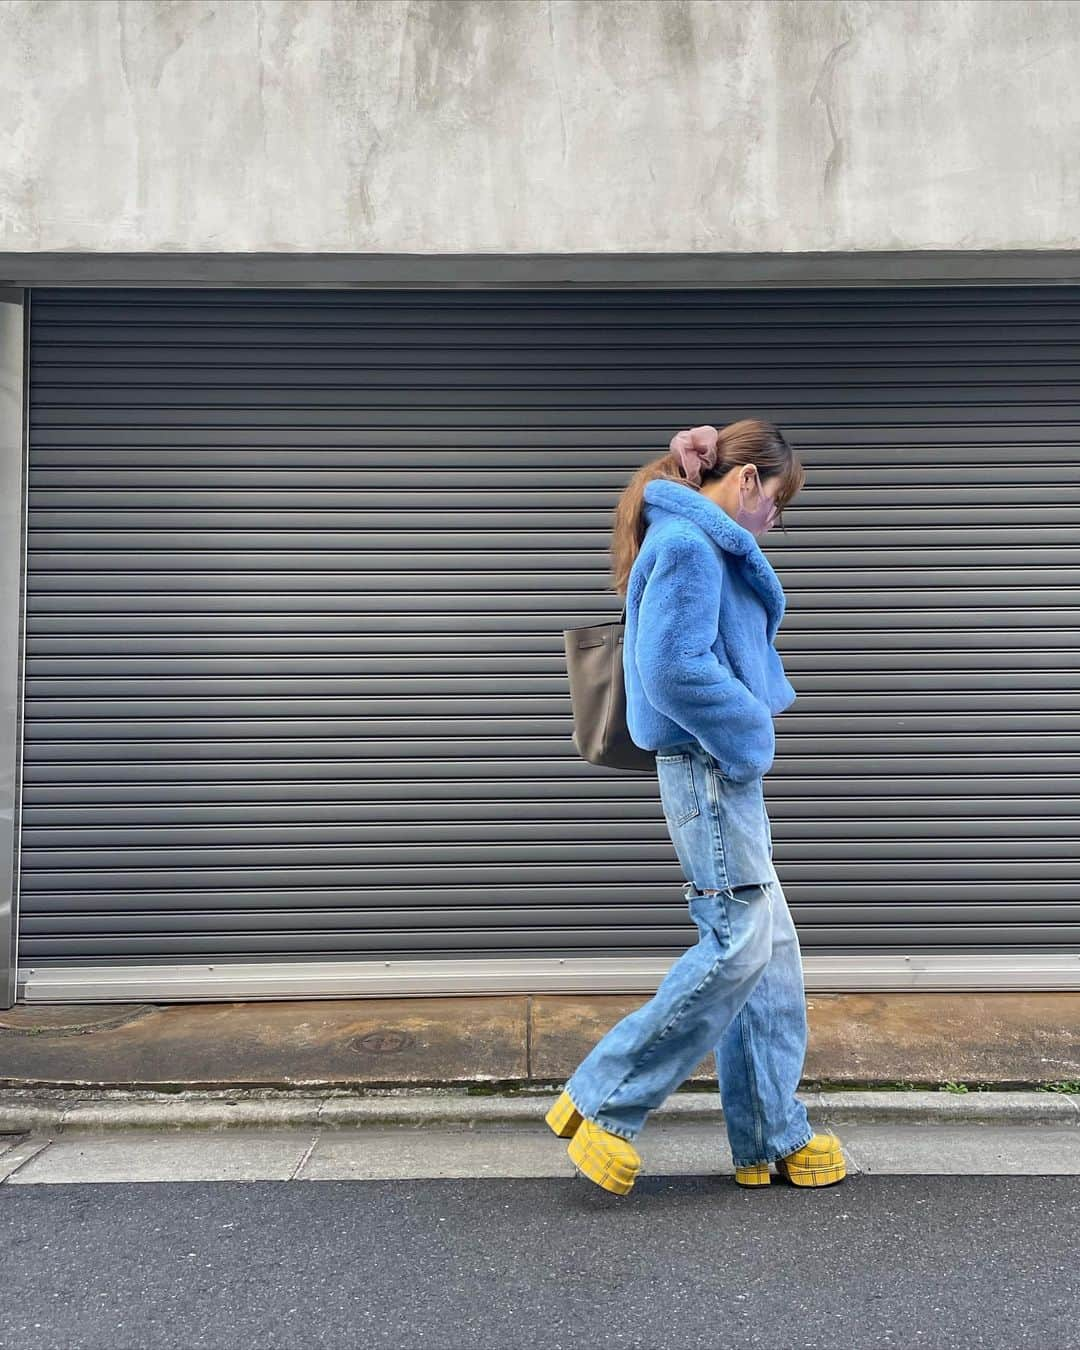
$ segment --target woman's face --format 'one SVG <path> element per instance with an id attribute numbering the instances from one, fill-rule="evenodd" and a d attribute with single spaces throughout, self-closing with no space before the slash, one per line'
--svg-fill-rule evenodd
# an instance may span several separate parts
<path id="1" fill-rule="evenodd" d="M 756 536 L 762 536 L 773 525 L 776 516 L 775 497 L 780 484 L 780 477 L 776 475 L 762 483 L 755 465 L 735 465 L 721 478 L 703 485 L 701 491 L 728 513 L 734 520 Z"/>

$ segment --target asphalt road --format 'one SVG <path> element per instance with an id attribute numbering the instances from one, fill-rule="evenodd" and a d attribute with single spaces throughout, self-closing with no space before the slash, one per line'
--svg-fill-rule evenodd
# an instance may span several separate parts
<path id="1" fill-rule="evenodd" d="M 851 1176 L 838 1186 L 811 1192 L 776 1184 L 763 1191 L 743 1191 L 726 1175 L 642 1175 L 629 1197 L 612 1196 L 581 1178 L 264 1182 L 69 1183 L 0 1187 L 0 1347 L 129 1350 L 145 1347 L 344 1347 L 451 1350 L 616 1350 L 690 1350 L 697 1347 L 858 1348 L 923 1346 L 1058 1350 L 1080 1344 L 1080 1275 L 1077 1261 L 1080 1176 Z"/>

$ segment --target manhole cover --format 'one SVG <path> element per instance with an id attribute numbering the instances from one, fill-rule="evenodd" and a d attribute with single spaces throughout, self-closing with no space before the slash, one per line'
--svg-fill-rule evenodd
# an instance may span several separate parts
<path id="1" fill-rule="evenodd" d="M 413 1037 L 402 1031 L 387 1029 L 366 1034 L 353 1040 L 352 1047 L 359 1051 L 376 1054 L 389 1054 L 398 1053 L 413 1046 Z"/>

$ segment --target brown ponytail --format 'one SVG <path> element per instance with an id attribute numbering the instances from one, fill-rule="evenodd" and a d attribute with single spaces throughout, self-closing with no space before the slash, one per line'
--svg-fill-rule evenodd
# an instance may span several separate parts
<path id="1" fill-rule="evenodd" d="M 776 495 L 777 523 L 783 529 L 782 511 L 804 485 L 805 472 L 795 452 L 775 424 L 761 419 L 747 418 L 730 423 L 718 432 L 716 464 L 702 475 L 702 484 L 722 478 L 733 466 L 755 464 L 762 482 L 778 475 L 783 476 Z M 614 508 L 611 547 L 611 586 L 620 597 L 625 598 L 630 570 L 642 543 L 646 529 L 643 510 L 645 485 L 654 479 L 670 479 L 697 490 L 684 476 L 679 458 L 671 450 L 636 469 Z"/>

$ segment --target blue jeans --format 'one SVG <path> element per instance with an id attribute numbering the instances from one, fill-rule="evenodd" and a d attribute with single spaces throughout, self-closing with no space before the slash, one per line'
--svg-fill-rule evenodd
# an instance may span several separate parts
<path id="1" fill-rule="evenodd" d="M 761 777 L 740 784 L 722 774 L 716 760 L 696 741 L 665 748 L 656 757 L 658 782 L 665 818 L 686 882 L 682 890 L 700 938 L 674 962 L 651 999 L 615 1024 L 588 1054 L 564 1086 L 580 1115 L 624 1138 L 633 1140 L 643 1127 L 647 1112 L 659 1106 L 711 1050 L 715 1056 L 723 1114 L 735 1166 L 770 1162 L 804 1145 L 813 1135 L 804 1104 L 796 1096 L 806 1054 L 807 1018 L 800 945 L 772 858 L 772 842 Z"/>

